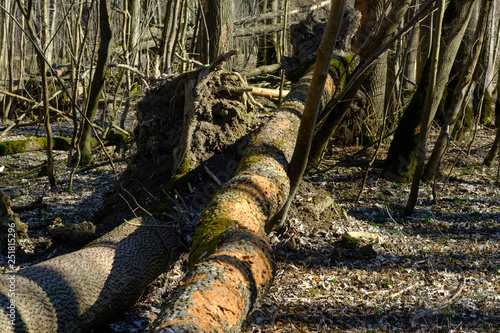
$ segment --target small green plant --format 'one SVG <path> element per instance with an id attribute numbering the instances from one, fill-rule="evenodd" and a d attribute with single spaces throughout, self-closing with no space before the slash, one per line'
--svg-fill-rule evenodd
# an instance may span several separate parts
<path id="1" fill-rule="evenodd" d="M 384 280 L 383 282 L 382 280 L 382 288 L 390 288 L 388 287 L 392 286 L 393 282 L 392 281 L 388 281 Z"/>

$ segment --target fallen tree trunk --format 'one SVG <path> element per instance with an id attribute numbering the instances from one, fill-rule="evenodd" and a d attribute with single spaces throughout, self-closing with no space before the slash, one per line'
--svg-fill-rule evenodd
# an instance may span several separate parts
<path id="1" fill-rule="evenodd" d="M 312 69 L 300 80 L 298 84 L 288 95 L 270 120 L 266 123 L 247 149 L 239 163 L 236 176 L 226 183 L 205 209 L 200 217 L 193 239 L 189 262 L 191 271 L 151 328 L 155 332 L 228 332 L 239 331 L 243 321 L 266 292 L 272 281 L 274 270 L 274 261 L 270 245 L 267 241 L 265 229 L 266 225 L 279 210 L 288 197 L 290 184 L 287 174 L 288 165 L 294 150 L 301 116 L 312 76 Z M 336 79 L 330 70 L 322 97 L 322 108 L 334 93 Z"/>
<path id="2" fill-rule="evenodd" d="M 35 137 L 33 138 L 18 140 L 9 140 L 0 142 L 0 156 L 3 156 L 28 152 L 39 151 L 47 149 L 47 137 Z M 109 133 L 104 139 L 104 143 L 106 146 L 113 145 L 118 145 L 124 143 L 128 136 L 122 133 Z M 69 150 L 71 143 L 71 138 L 55 137 L 52 140 L 52 150 Z M 99 145 L 96 139 L 92 138 L 91 141 L 92 147 Z"/>
<path id="3" fill-rule="evenodd" d="M 254 118 L 241 101 L 234 96 L 230 99 L 217 95 L 217 87 L 226 85 L 225 76 L 220 74 L 220 65 L 233 53 L 228 53 L 209 66 L 172 79 L 150 92 L 150 96 L 138 106 L 139 125 L 136 131 L 137 152 L 126 172 L 129 178 L 120 177 L 120 201 L 124 203 L 123 196 L 132 195 L 134 199 L 130 206 L 117 210 L 110 205 L 103 208 L 115 217 L 127 210 L 131 214 L 138 208 L 151 208 L 157 216 L 181 216 L 184 222 L 175 225 L 188 235 L 190 231 L 189 208 L 194 212 L 212 196 L 206 180 L 201 184 L 196 183 L 204 177 L 196 170 L 205 167 L 220 166 L 224 160 L 225 170 L 216 169 L 218 178 L 224 181 L 230 179 L 231 161 L 227 156 L 238 150 L 238 140 L 253 128 Z M 0 314 L 0 332 L 22 331 L 37 332 L 72 332 L 87 331 L 116 317 L 120 313 L 134 305 L 146 286 L 165 269 L 168 264 L 176 259 L 181 251 L 180 241 L 173 227 L 142 227 L 135 225 L 146 218 L 145 224 L 161 224 L 146 217 L 123 224 L 85 249 L 55 258 L 17 272 L 0 276 L 0 304 L 4 307 Z M 137 188 L 150 196 L 152 191 L 160 199 L 158 192 L 187 185 L 196 189 L 190 198 L 180 192 L 189 203 L 184 212 L 177 207 L 171 209 L 172 201 L 156 203 L 157 207 L 145 204 Z M 15 279 L 15 299 L 10 296 L 10 281 Z M 104 224 L 105 216 L 93 220 L 97 224 Z M 15 327 L 10 326 L 11 314 L 14 318 Z M 213 152 L 219 148 L 221 153 Z M 16 301 L 12 306 L 11 299 Z"/>
<path id="4" fill-rule="evenodd" d="M 44 150 L 47 148 L 47 137 L 39 138 L 32 138 L 20 140 L 11 140 L 0 142 L 0 156 L 12 155 L 13 154 L 28 152 Z M 54 137 L 52 140 L 54 150 L 68 150 L 71 144 L 71 140 L 66 138 L 58 137 Z"/>
<path id="5" fill-rule="evenodd" d="M 145 287 L 167 268 L 181 253 L 181 245 L 174 230 L 156 219 L 149 217 L 142 217 L 123 224 L 81 250 L 57 257 L 27 268 L 15 272 L 2 275 L 0 281 L 0 304 L 3 311 L 0 311 L 0 332 L 77 332 L 88 331 L 96 326 L 112 319 L 118 314 L 134 305 L 141 295 Z"/>

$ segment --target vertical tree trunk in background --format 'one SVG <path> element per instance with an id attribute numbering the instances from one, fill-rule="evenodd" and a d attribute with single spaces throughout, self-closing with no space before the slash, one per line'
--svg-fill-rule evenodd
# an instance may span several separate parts
<path id="1" fill-rule="evenodd" d="M 495 108 L 495 122 L 496 136 L 492 146 L 489 151 L 483 163 L 485 165 L 488 167 L 492 166 L 494 161 L 497 157 L 499 153 L 500 149 L 500 97 L 499 99 L 500 93 L 500 85 L 497 81 L 496 93 L 497 91 L 497 98 Z"/>
<path id="2" fill-rule="evenodd" d="M 82 165 L 86 165 L 90 164 L 92 159 L 91 150 L 91 139 L 92 123 L 96 115 L 99 99 L 103 90 L 106 70 L 108 62 L 110 45 L 112 37 L 112 32 L 110 26 L 110 20 L 109 16 L 110 6 L 110 0 L 99 1 L 99 14 L 100 42 L 97 63 L 92 81 L 87 108 L 85 114 L 86 119 L 82 119 L 83 124 L 82 125 L 80 141 L 80 162 Z"/>
<path id="3" fill-rule="evenodd" d="M 419 48 L 420 26 L 417 22 L 413 28 L 409 36 L 407 45 L 406 50 L 406 59 L 403 84 L 404 88 L 408 90 L 412 90 L 416 87 L 417 79 L 417 63 Z M 414 0 L 413 5 L 409 10 L 409 17 L 412 17 L 418 9 L 419 0 Z"/>
<path id="4" fill-rule="evenodd" d="M 8 85 L 8 91 L 12 93 L 14 89 L 14 62 L 13 60 L 16 47 L 14 34 L 15 32 L 15 24 L 11 18 L 6 13 L 2 11 L 4 15 L 3 22 L 4 20 L 3 34 L 5 31 L 5 35 L 0 37 L 4 42 L 0 47 L 4 48 L 1 53 L 4 54 L 4 60 L 0 59 L 1 63 L 0 68 L 1 70 L 3 66 L 2 75 L 6 72 L 7 76 L 5 78 Z M 3 105 L 2 120 L 7 121 L 13 102 L 13 98 L 5 95 L 2 101 Z M 5 5 L 10 7 L 4 7 L 11 10 L 11 15 L 16 16 L 17 10 L 17 6 L 13 0 L 10 4 L 8 0 Z"/>
<path id="5" fill-rule="evenodd" d="M 484 36 L 488 15 L 481 15 L 478 20 L 475 28 L 474 39 L 477 42 L 473 44 L 473 48 L 464 64 L 456 87 L 453 93 L 449 109 L 445 110 L 445 116 L 444 123 L 440 131 L 438 138 L 435 143 L 433 150 L 425 169 L 423 176 L 424 180 L 432 181 L 435 177 L 437 171 L 441 160 L 449 143 L 450 138 L 450 134 L 463 106 L 466 95 L 469 90 L 471 82 L 483 44 Z M 489 13 L 492 7 L 490 1 L 484 1 L 479 12 L 482 13 Z"/>
<path id="6" fill-rule="evenodd" d="M 492 1 L 492 5 L 490 21 L 490 27 L 488 31 L 490 34 L 490 40 L 488 52 L 488 64 L 486 70 L 485 77 L 485 81 L 486 91 L 488 92 L 489 96 L 493 96 L 495 90 L 495 86 L 493 83 L 493 79 L 496 74 L 495 71 L 497 67 L 498 60 L 496 56 L 496 52 L 498 40 L 498 26 L 497 22 L 498 22 L 500 13 L 497 13 L 497 8 L 500 4 L 496 1 Z M 482 15 L 486 15 L 484 12 Z"/>
<path id="7" fill-rule="evenodd" d="M 416 157 L 417 163 L 412 181 L 411 190 L 404 212 L 405 215 L 409 215 L 413 212 L 418 196 L 420 181 L 425 161 L 426 145 L 427 144 L 428 132 L 431 126 L 435 113 L 432 107 L 435 98 L 434 93 L 437 81 L 437 75 L 439 66 L 443 20 L 445 8 L 445 0 L 438 0 L 438 9 L 436 17 L 436 29 L 433 35 L 432 55 L 431 62 L 429 82 L 427 89 L 425 102 L 418 141 L 418 145 Z"/>
<path id="8" fill-rule="evenodd" d="M 234 15 L 234 2 L 230 0 L 207 0 L 207 8 L 206 19 L 210 45 L 209 46 L 209 57 L 210 61 L 215 60 L 220 55 L 232 49 L 233 47 Z"/>
<path id="9" fill-rule="evenodd" d="M 167 2 L 167 6 L 163 22 L 162 43 L 160 49 L 160 55 L 162 58 L 162 72 L 172 72 L 173 49 L 174 50 L 176 40 L 175 39 L 178 28 L 178 23 L 179 13 L 181 5 L 181 0 L 170 0 Z"/>
<path id="10" fill-rule="evenodd" d="M 487 18 L 487 25 L 485 29 L 484 43 L 478 63 L 478 66 L 474 76 L 475 86 L 473 96 L 473 108 L 475 117 L 480 117 L 479 120 L 482 124 L 491 123 L 492 99 L 490 94 L 493 75 L 491 66 L 492 60 L 490 52 L 492 49 L 492 28 L 493 26 L 491 18 L 489 14 Z M 479 12 L 480 17 L 488 14 Z"/>
<path id="11" fill-rule="evenodd" d="M 417 162 L 416 159 L 418 146 L 417 143 L 422 117 L 422 107 L 425 103 L 425 99 L 429 77 L 428 73 L 430 66 L 426 69 L 424 68 L 422 77 L 416 92 L 401 119 L 390 146 L 387 158 L 384 164 L 383 171 L 383 176 L 388 179 L 403 182 L 410 182 L 414 173 Z M 435 113 L 439 105 L 461 42 L 470 18 L 474 1 L 472 0 L 456 0 L 453 6 L 448 6 L 445 15 L 443 23 L 443 31 L 441 44 L 447 46 L 442 48 L 439 63 L 438 74 L 431 111 L 432 116 Z"/>
<path id="12" fill-rule="evenodd" d="M 128 29 L 129 36 L 128 37 L 128 48 L 129 56 L 131 61 L 128 65 L 137 65 L 140 59 L 137 55 L 140 53 L 138 49 L 138 45 L 140 38 L 140 30 L 142 17 L 141 0 L 128 0 L 128 10 L 130 17 L 130 23 Z"/>
<path id="13" fill-rule="evenodd" d="M 372 116 L 374 120 L 374 124 L 369 124 L 375 132 L 382 123 L 382 118 L 384 114 L 386 87 L 388 52 L 385 52 L 378 60 L 372 71 L 367 77 L 363 84 L 364 88 L 367 93 Z M 371 35 L 376 33 L 379 25 L 379 21 L 384 13 L 385 9 L 385 0 L 355 0 L 355 8 L 362 14 L 360 26 L 353 40 L 353 51 L 356 52 L 369 37 Z"/>
<path id="14" fill-rule="evenodd" d="M 42 31 L 41 46 L 41 50 L 37 54 L 39 59 L 41 76 L 42 76 L 42 95 L 44 114 L 44 126 L 46 131 L 47 141 L 47 174 L 49 182 L 51 188 L 54 189 L 56 185 L 56 181 L 54 173 L 55 172 L 53 154 L 52 130 L 50 121 L 49 100 L 49 93 L 47 77 L 47 66 L 44 58 L 45 54 L 41 52 L 48 49 L 49 38 L 48 34 L 49 32 L 47 27 L 43 27 Z M 47 0 L 42 0 L 42 16 L 44 19 L 49 16 L 48 11 L 48 7 Z"/>
<path id="15" fill-rule="evenodd" d="M 419 23 L 419 38 L 416 68 L 417 86 L 419 83 L 419 81 L 423 74 L 425 65 L 430 55 L 430 48 L 432 44 L 433 19 L 433 15 L 429 15 Z"/>
<path id="16" fill-rule="evenodd" d="M 55 60 L 54 56 L 55 44 L 54 36 L 55 32 L 57 11 L 57 6 L 54 0 L 47 0 L 42 2 L 42 29 L 44 38 L 42 38 L 42 42 L 44 54 L 46 59 L 49 64 L 53 64 Z"/>

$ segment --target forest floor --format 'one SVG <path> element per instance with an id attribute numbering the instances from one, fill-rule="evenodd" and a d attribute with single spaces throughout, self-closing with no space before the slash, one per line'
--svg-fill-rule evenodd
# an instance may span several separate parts
<path id="1" fill-rule="evenodd" d="M 390 182 L 380 178 L 377 169 L 370 171 L 361 201 L 355 202 L 363 176 L 361 168 L 332 167 L 306 176 L 290 215 L 290 226 L 284 235 L 271 237 L 277 261 L 275 280 L 268 295 L 244 324 L 243 332 L 401 332 L 500 332 L 500 186 L 498 182 L 498 162 L 491 168 L 483 167 L 482 162 L 494 137 L 494 130 L 483 128 L 478 134 L 470 155 L 464 154 L 465 142 L 453 146 L 442 165 L 441 176 L 436 184 L 437 204 L 432 201 L 432 184 L 422 184 L 415 214 L 403 219 L 402 214 L 409 192 L 409 185 Z M 13 206 L 21 207 L 41 197 L 45 207 L 19 213 L 21 220 L 28 224 L 28 237 L 18 254 L 18 263 L 21 268 L 81 247 L 87 240 L 88 232 L 72 238 L 75 229 L 64 232 L 67 223 L 90 222 L 107 191 L 115 182 L 110 165 L 75 174 L 73 193 L 66 192 L 70 168 L 66 166 L 67 152 L 55 152 L 58 185 L 56 190 L 49 190 L 47 177 L 37 177 L 37 168 L 45 158 L 43 151 L 0 157 L 0 189 L 10 197 Z M 95 332 L 141 332 L 159 313 L 161 304 L 182 277 L 185 270 L 183 257 L 171 271 L 162 275 L 150 286 L 133 310 Z M 358 148 L 333 147 L 327 157 L 338 160 L 354 153 Z M 1 140 L 24 138 L 34 134 L 35 128 L 19 128 Z M 55 134 L 69 135 L 65 123 L 53 125 Z M 119 173 L 126 168 L 126 161 L 115 164 Z M 0 255 L 1 271 L 6 271 L 6 259 Z"/>

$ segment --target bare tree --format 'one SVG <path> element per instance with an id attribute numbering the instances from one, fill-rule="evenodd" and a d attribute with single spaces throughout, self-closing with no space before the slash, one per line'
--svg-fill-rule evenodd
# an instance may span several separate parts
<path id="1" fill-rule="evenodd" d="M 82 121 L 81 134 L 79 141 L 80 149 L 80 164 L 87 165 L 91 163 L 92 158 L 91 141 L 92 123 L 95 117 L 99 100 L 103 90 L 106 70 L 108 62 L 109 56 L 110 45 L 112 37 L 109 14 L 110 8 L 110 0 L 108 0 L 99 2 L 99 12 L 100 42 L 97 63 L 92 81 L 90 93 L 84 118 Z"/>

